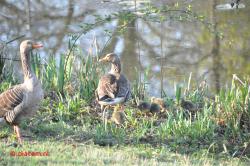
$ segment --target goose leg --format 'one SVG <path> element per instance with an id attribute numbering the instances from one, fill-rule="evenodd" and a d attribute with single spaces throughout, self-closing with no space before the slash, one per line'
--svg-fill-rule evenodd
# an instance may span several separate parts
<path id="1" fill-rule="evenodd" d="M 103 111 L 102 119 L 103 117 L 103 123 L 105 123 L 105 108 Z"/>
<path id="2" fill-rule="evenodd" d="M 22 140 L 20 132 L 20 127 L 19 129 L 18 125 L 14 125 L 13 128 L 14 126 L 14 131 L 16 134 L 19 144 L 22 144 Z"/>
<path id="3" fill-rule="evenodd" d="M 108 107 L 106 106 L 105 105 L 103 112 L 103 119 L 105 131 L 106 131 L 107 127 L 107 122 L 106 111 Z"/>
<path id="4" fill-rule="evenodd" d="M 106 116 L 105 118 L 106 112 L 106 107 L 108 106 L 101 105 L 102 116 L 103 122 L 105 129 L 106 131 Z"/>
<path id="5" fill-rule="evenodd" d="M 104 107 L 105 106 L 101 105 L 102 117 L 104 123 L 105 114 Z"/>

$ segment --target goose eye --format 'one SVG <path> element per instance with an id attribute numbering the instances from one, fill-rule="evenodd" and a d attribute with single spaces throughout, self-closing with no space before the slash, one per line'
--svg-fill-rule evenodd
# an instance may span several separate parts
<path id="1" fill-rule="evenodd" d="M 29 42 L 28 45 L 30 47 L 32 47 L 32 43 Z"/>

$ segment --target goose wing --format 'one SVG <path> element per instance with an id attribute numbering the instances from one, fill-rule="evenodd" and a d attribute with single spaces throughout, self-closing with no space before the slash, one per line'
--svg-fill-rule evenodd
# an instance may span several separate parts
<path id="1" fill-rule="evenodd" d="M 124 102 L 125 102 L 130 98 L 131 94 L 130 84 L 127 78 L 122 74 L 121 75 L 117 82 L 118 86 L 117 98 L 118 97 L 125 97 Z"/>
<path id="2" fill-rule="evenodd" d="M 98 86 L 96 92 L 96 96 L 98 101 L 100 101 L 104 100 L 108 98 L 115 98 L 117 93 L 117 87 L 118 89 L 116 77 L 114 75 L 110 74 L 105 74 L 107 75 L 102 76 L 100 80 L 99 81 Z"/>
<path id="3" fill-rule="evenodd" d="M 23 88 L 19 85 L 17 86 L 15 86 L 7 90 L 1 94 L 0 95 L 0 117 L 4 117 L 5 118 L 7 122 L 12 123 L 15 119 L 18 114 L 21 110 L 19 109 L 14 109 L 23 102 L 24 97 L 24 93 Z"/>

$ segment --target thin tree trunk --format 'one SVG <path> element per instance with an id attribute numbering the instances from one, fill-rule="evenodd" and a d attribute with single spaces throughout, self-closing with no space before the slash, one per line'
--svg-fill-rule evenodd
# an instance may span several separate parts
<path id="1" fill-rule="evenodd" d="M 212 13 L 211 15 L 212 21 L 214 25 L 214 33 L 215 31 L 213 38 L 212 50 L 211 52 L 213 64 L 212 69 L 214 76 L 214 83 L 216 91 L 217 92 L 219 92 L 221 87 L 220 81 L 221 79 L 221 74 L 220 76 L 221 70 L 221 64 L 220 47 L 220 38 L 218 34 L 215 32 L 217 32 L 218 24 L 217 19 L 215 14 L 215 10 L 217 2 L 217 0 L 213 0 L 212 3 Z"/>

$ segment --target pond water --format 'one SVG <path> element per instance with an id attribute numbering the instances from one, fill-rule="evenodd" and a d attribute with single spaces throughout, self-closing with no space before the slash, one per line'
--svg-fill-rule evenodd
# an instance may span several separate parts
<path id="1" fill-rule="evenodd" d="M 148 79 L 148 90 L 151 95 L 160 96 L 162 89 L 169 95 L 173 95 L 173 91 L 175 83 L 186 83 L 191 72 L 193 85 L 198 84 L 203 80 L 206 80 L 211 90 L 214 91 L 229 85 L 232 78 L 232 74 L 237 74 L 240 79 L 250 74 L 250 1 L 244 0 L 241 1 L 242 5 L 239 9 L 225 10 L 221 10 L 217 7 L 224 7 L 229 5 L 232 0 L 211 0 L 207 1 L 201 0 L 181 0 L 177 1 L 173 0 L 137 0 L 136 9 L 144 8 L 147 3 L 151 3 L 159 7 L 165 5 L 185 7 L 191 5 L 194 12 L 204 15 L 207 20 L 215 25 L 216 30 L 223 33 L 224 37 L 223 39 L 218 38 L 212 33 L 202 24 L 196 21 L 181 21 L 169 20 L 162 23 L 159 23 L 138 19 L 129 24 L 126 32 L 122 34 L 114 34 L 102 53 L 115 52 L 121 57 L 123 71 L 128 77 L 131 82 L 137 78 L 136 69 L 142 73 L 147 70 L 149 72 Z M 18 36 L 24 35 L 27 37 L 31 37 L 35 40 L 41 41 L 44 45 L 42 56 L 52 54 L 58 56 L 66 51 L 70 34 L 82 31 L 78 26 L 84 22 L 92 22 L 95 14 L 105 16 L 123 10 L 135 11 L 135 4 L 134 0 L 130 1 L 114 0 L 45 0 L 31 1 L 25 0 L 21 1 L 17 0 L 0 0 L 0 41 L 5 42 Z M 100 49 L 104 46 L 109 38 L 105 32 L 105 28 L 114 32 L 121 23 L 119 20 L 113 20 L 111 23 L 98 26 L 79 39 L 78 43 L 84 53 L 91 51 L 96 52 L 92 47 L 95 40 Z M 22 39 L 9 43 L 7 49 L 10 57 L 18 57 L 18 44 Z M 30 5 L 30 11 L 26 9 Z"/>

